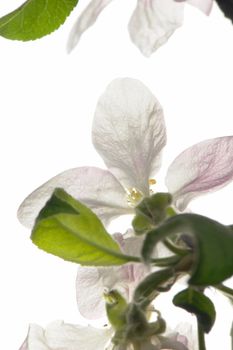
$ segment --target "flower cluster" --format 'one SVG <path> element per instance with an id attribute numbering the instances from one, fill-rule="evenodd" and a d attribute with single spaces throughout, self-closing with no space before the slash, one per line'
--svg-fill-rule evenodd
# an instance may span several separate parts
<path id="1" fill-rule="evenodd" d="M 156 184 L 155 176 L 160 167 L 162 151 L 166 143 L 166 131 L 162 108 L 148 88 L 136 80 L 125 78 L 113 81 L 99 99 L 94 117 L 92 135 L 94 146 L 105 162 L 107 170 L 91 167 L 84 167 L 68 170 L 56 176 L 29 195 L 20 206 L 18 213 L 19 220 L 26 226 L 31 227 L 56 188 L 62 187 L 71 195 L 92 209 L 103 222 L 107 226 L 112 219 L 121 215 L 138 213 L 138 209 L 143 200 L 150 197 L 151 187 Z M 142 263 L 128 263 L 120 266 L 98 267 L 79 266 L 77 277 L 77 300 L 79 311 L 87 320 L 99 319 L 108 316 L 108 326 L 99 328 L 70 325 L 60 321 L 53 322 L 45 330 L 36 325 L 30 325 L 28 336 L 20 350 L 113 350 L 158 350 L 162 349 L 185 350 L 195 350 L 195 345 L 177 330 L 172 333 L 164 333 L 163 322 L 159 315 L 156 323 L 146 324 L 150 307 L 146 308 L 145 329 L 139 338 L 138 331 L 124 333 L 129 321 L 124 319 L 126 314 L 130 319 L 132 305 L 135 305 L 137 311 L 132 322 L 136 319 L 144 320 L 137 308 L 143 298 L 151 298 L 151 293 L 147 295 L 148 281 L 153 274 L 157 274 L 157 269 L 146 265 Z M 184 211 L 192 199 L 198 196 L 220 188 L 230 182 L 233 177 L 233 136 L 227 136 L 204 141 L 185 150 L 169 166 L 165 181 L 169 192 L 172 196 L 171 208 L 179 212 Z M 123 235 L 119 233 L 112 235 L 123 254 L 139 257 L 145 237 L 135 235 L 131 228 Z M 190 245 L 185 245 L 185 239 L 182 246 L 172 246 L 183 253 L 189 251 Z M 153 251 L 153 259 L 159 260 L 159 249 Z M 181 259 L 174 269 L 182 272 Z M 162 284 L 162 288 L 167 288 L 167 284 Z M 141 292 L 140 284 L 144 286 Z M 172 278 L 169 274 L 168 282 Z M 137 304 L 130 304 L 134 300 Z"/>
<path id="2" fill-rule="evenodd" d="M 155 177 L 160 168 L 162 151 L 166 143 L 166 129 L 162 109 L 160 104 L 147 87 L 137 80 L 127 78 L 114 80 L 108 87 L 97 103 L 92 130 L 92 138 L 94 146 L 106 164 L 107 170 L 94 167 L 81 167 L 67 170 L 57 175 L 41 186 L 26 198 L 18 210 L 18 216 L 21 223 L 27 227 L 32 227 L 36 218 L 40 211 L 52 194 L 55 188 L 63 188 L 71 195 L 79 200 L 90 208 L 107 224 L 114 218 L 126 214 L 132 214 L 139 201 L 150 194 L 150 186 L 156 182 Z M 203 141 L 190 147 L 177 156 L 168 168 L 165 180 L 168 191 L 173 197 L 173 204 L 178 210 L 183 211 L 192 199 L 203 194 L 216 190 L 229 183 L 233 178 L 233 136 L 226 136 Z"/>

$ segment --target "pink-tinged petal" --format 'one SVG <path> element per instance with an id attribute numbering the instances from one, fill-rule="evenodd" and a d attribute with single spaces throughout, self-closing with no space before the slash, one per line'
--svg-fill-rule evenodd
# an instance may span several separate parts
<path id="1" fill-rule="evenodd" d="M 25 339 L 24 343 L 22 345 L 19 350 L 29 350 L 28 347 L 27 339 Z"/>
<path id="2" fill-rule="evenodd" d="M 173 196 L 175 206 L 180 210 L 184 210 L 192 199 L 198 196 L 218 189 L 228 184 L 233 178 L 233 136 L 228 136 L 207 140 L 199 143 L 187 149 L 178 156 L 169 167 L 166 178 L 166 184 L 169 191 Z"/>
<path id="3" fill-rule="evenodd" d="M 189 349 L 181 343 L 175 340 L 172 340 L 166 337 L 158 337 L 154 336 L 152 340 L 152 342 L 148 341 L 144 341 L 141 345 L 140 349 L 143 350 L 191 350 L 191 348 Z"/>
<path id="4" fill-rule="evenodd" d="M 177 332 L 175 332 L 171 334 L 169 336 L 169 334 L 161 341 L 162 347 L 163 345 L 162 349 L 166 349 L 183 350 L 189 350 L 188 348 L 188 344 L 189 342 L 186 336 L 182 335 Z"/>
<path id="5" fill-rule="evenodd" d="M 115 284 L 118 278 L 117 273 L 117 268 L 106 268 L 84 267 L 79 267 L 77 275 L 76 284 L 76 292 L 78 309 L 81 315 L 87 319 L 92 320 L 98 319 L 106 316 L 105 308 L 105 304 L 104 300 L 103 295 L 105 288 L 109 288 L 111 290 Z"/>
<path id="6" fill-rule="evenodd" d="M 140 82 L 140 81 L 128 78 L 114 80 L 107 88 L 103 95 L 99 99 L 96 110 L 92 129 L 94 145 L 109 169 L 126 189 L 135 188 L 141 191 L 144 195 L 149 195 L 149 189 L 148 180 L 158 169 L 160 165 L 161 152 L 166 142 L 166 133 L 162 109 L 158 101 L 152 94 L 149 89 Z"/>
<path id="7" fill-rule="evenodd" d="M 127 300 L 131 301 L 136 286 L 149 272 L 148 268 L 145 264 L 137 263 L 126 264 L 118 268 L 118 280 L 114 288 L 121 290 Z M 136 236 L 127 237 L 127 233 L 123 242 L 121 246 L 123 252 L 128 255 L 141 256 L 141 251 L 143 243 L 144 237 L 140 237 Z"/>
<path id="8" fill-rule="evenodd" d="M 129 31 L 131 39 L 145 56 L 149 56 L 168 40 L 175 30 L 182 25 L 183 21 L 184 4 L 171 0 L 138 0 L 136 8 L 134 11 L 129 23 Z"/>
<path id="9" fill-rule="evenodd" d="M 78 43 L 82 35 L 89 27 L 93 25 L 102 11 L 112 0 L 92 0 L 90 3 L 79 17 L 73 27 L 68 40 L 67 48 L 68 52 L 72 51 L 73 49 Z"/>
<path id="10" fill-rule="evenodd" d="M 211 11 L 213 4 L 213 0 L 187 0 L 187 4 L 188 2 L 189 4 L 194 6 L 201 10 L 204 14 L 209 15 Z"/>
<path id="11" fill-rule="evenodd" d="M 192 325 L 188 323 L 179 323 L 176 327 L 175 329 L 176 333 L 176 340 L 184 344 L 188 349 L 193 350 L 197 350 L 198 348 L 198 342 L 196 337 L 197 329 Z"/>
<path id="12" fill-rule="evenodd" d="M 80 314 L 84 317 L 90 320 L 98 319 L 106 316 L 105 305 L 103 294 L 106 289 L 109 290 L 116 289 L 123 294 L 126 299 L 130 301 L 135 287 L 139 282 L 148 272 L 147 267 L 143 264 L 127 264 L 121 267 L 100 268 L 90 267 L 79 267 L 77 275 L 76 286 L 77 303 Z M 115 234 L 114 237 L 119 243 L 124 253 L 136 256 L 140 256 L 143 239 L 142 237 L 134 237 L 124 238 L 124 236 L 120 234 Z"/>
<path id="13" fill-rule="evenodd" d="M 110 341 L 112 334 L 112 330 L 106 327 L 106 328 L 99 329 L 91 327 L 76 326 L 70 324 L 66 324 L 62 321 L 57 321 L 50 324 L 44 329 L 37 325 L 30 325 L 29 330 L 27 341 L 28 341 L 28 350 L 59 350 L 57 349 L 66 350 L 103 350 Z"/>
<path id="14" fill-rule="evenodd" d="M 189 350 L 184 344 L 174 339 L 164 338 L 166 339 L 161 340 L 161 348 L 159 349 L 170 350 Z"/>
<path id="15" fill-rule="evenodd" d="M 68 193 L 88 206 L 106 223 L 112 218 L 121 215 L 130 213 L 131 211 L 127 204 L 126 193 L 124 189 L 114 176 L 108 171 L 93 167 L 81 167 L 68 170 L 54 177 L 30 194 L 23 202 L 20 206 L 18 212 L 18 217 L 21 223 L 27 227 L 32 227 L 39 212 L 50 197 L 55 188 L 59 187 L 65 189 Z"/>
<path id="16" fill-rule="evenodd" d="M 174 1 L 181 2 L 185 2 L 191 5 L 196 7 L 204 13 L 204 14 L 209 15 L 211 11 L 213 4 L 213 0 L 176 0 Z"/>

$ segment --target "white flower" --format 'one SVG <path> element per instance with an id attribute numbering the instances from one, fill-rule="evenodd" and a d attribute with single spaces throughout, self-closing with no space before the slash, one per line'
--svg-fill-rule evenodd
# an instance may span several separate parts
<path id="1" fill-rule="evenodd" d="M 107 88 L 105 92 L 100 98 L 97 105 L 93 125 L 92 133 L 94 146 L 102 157 L 109 170 L 104 170 L 92 167 L 82 167 L 68 170 L 56 176 L 37 189 L 24 200 L 18 211 L 19 220 L 26 226 L 32 227 L 39 212 L 49 198 L 56 187 L 62 187 L 71 195 L 90 207 L 105 223 L 120 215 L 133 213 L 134 207 L 144 196 L 148 196 L 150 192 L 150 184 L 154 182 L 154 176 L 159 170 L 162 150 L 166 143 L 166 132 L 162 109 L 158 101 L 142 83 L 133 79 L 125 78 L 114 80 Z M 168 190 L 173 196 L 173 205 L 180 210 L 184 210 L 192 199 L 198 196 L 220 188 L 232 181 L 233 177 L 233 136 L 227 136 L 203 141 L 185 150 L 174 160 L 168 169 L 166 177 L 166 183 Z"/>
<path id="2" fill-rule="evenodd" d="M 149 184 L 150 174 L 155 173 L 160 165 L 160 153 L 166 142 L 166 134 L 162 110 L 158 101 L 144 85 L 136 80 L 126 78 L 113 81 L 108 87 L 98 102 L 93 123 L 92 135 L 94 145 L 106 164 L 109 170 L 104 170 L 92 167 L 82 167 L 68 170 L 56 176 L 40 187 L 25 199 L 19 209 L 18 214 L 19 219 L 25 226 L 32 227 L 35 219 L 41 209 L 49 198 L 56 187 L 62 187 L 70 194 L 91 208 L 106 223 L 113 218 L 123 214 L 133 213 L 133 206 L 140 200 L 142 195 L 149 195 Z"/>
<path id="3" fill-rule="evenodd" d="M 176 29 L 182 25 L 183 21 L 184 4 L 185 0 L 137 0 L 137 5 L 130 20 L 128 28 L 131 39 L 134 43 L 141 51 L 145 56 L 149 56 L 158 48 L 167 41 Z M 87 7 L 80 16 L 72 29 L 68 43 L 68 51 L 71 51 L 78 43 L 83 32 L 93 25 L 101 12 L 112 0 L 91 0 Z M 186 0 L 186 2 L 197 7 L 208 15 L 211 9 L 213 0 Z"/>
<path id="4" fill-rule="evenodd" d="M 46 329 L 44 329 L 39 326 L 34 324 L 30 325 L 27 338 L 22 346 L 19 350 L 132 350 L 132 346 L 126 346 L 122 345 L 114 346 L 111 342 L 113 331 L 110 327 L 98 328 L 72 325 L 70 324 L 66 324 L 62 321 L 56 321 L 48 325 Z M 194 350 L 187 347 L 187 339 L 184 337 L 180 337 L 179 333 L 175 333 L 170 336 L 162 337 L 155 337 L 153 343 L 148 341 L 148 342 L 141 345 L 140 350 L 159 350 L 163 349 L 178 350 Z"/>

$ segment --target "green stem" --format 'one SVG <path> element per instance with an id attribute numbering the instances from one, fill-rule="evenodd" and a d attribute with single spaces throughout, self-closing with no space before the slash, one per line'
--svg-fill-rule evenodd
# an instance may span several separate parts
<path id="1" fill-rule="evenodd" d="M 179 256 L 170 256 L 170 257 L 154 259 L 151 259 L 151 263 L 156 264 L 154 265 L 159 266 L 163 267 L 173 265 L 179 262 L 180 258 Z M 132 262 L 136 262 L 141 263 L 142 261 L 141 257 L 132 256 L 120 254 L 114 254 L 115 256 L 124 258 L 127 261 L 124 263 Z"/>
<path id="2" fill-rule="evenodd" d="M 220 285 L 215 285 L 214 287 L 222 292 L 231 298 L 233 298 L 233 289 L 230 289 L 232 288 L 226 286 L 222 284 L 218 284 Z"/>
<path id="3" fill-rule="evenodd" d="M 115 256 L 118 256 L 124 258 L 126 261 L 126 263 L 131 262 L 136 262 L 141 263 L 142 261 L 141 262 L 141 257 L 132 256 L 123 254 L 115 254 Z"/>
<path id="4" fill-rule="evenodd" d="M 184 248 L 180 248 L 178 245 L 174 244 L 171 240 L 167 239 L 166 238 L 163 242 L 166 247 L 171 251 L 176 254 L 181 256 L 188 255 L 186 254 L 190 253 L 190 250 Z"/>
<path id="5" fill-rule="evenodd" d="M 206 350 L 205 340 L 204 336 L 204 332 L 202 327 L 198 322 L 198 338 L 199 350 Z"/>
<path id="6" fill-rule="evenodd" d="M 179 257 L 175 255 L 176 256 L 172 256 L 164 258 L 152 259 L 151 262 L 152 263 L 157 266 L 162 267 L 170 266 L 176 264 L 180 261 L 180 257 Z"/>

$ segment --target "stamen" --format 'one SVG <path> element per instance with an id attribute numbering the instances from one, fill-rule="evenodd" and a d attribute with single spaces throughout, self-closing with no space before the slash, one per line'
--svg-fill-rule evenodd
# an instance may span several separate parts
<path id="1" fill-rule="evenodd" d="M 135 207 L 139 202 L 142 198 L 143 196 L 142 192 L 138 190 L 135 188 L 129 188 L 131 189 L 127 189 L 127 202 L 130 207 Z"/>
<path id="2" fill-rule="evenodd" d="M 104 291 L 103 295 L 106 303 L 109 304 L 117 304 L 118 302 L 118 300 L 114 292 L 115 291 Z"/>
<path id="3" fill-rule="evenodd" d="M 157 181 L 153 178 L 152 178 L 148 180 L 148 183 L 150 187 L 149 191 L 151 196 L 152 195 L 155 193 L 153 186 L 154 187 L 156 185 Z"/>
<path id="4" fill-rule="evenodd" d="M 154 185 L 158 182 L 156 180 L 152 178 L 153 179 L 149 179 L 149 181 L 148 181 L 150 186 Z"/>

